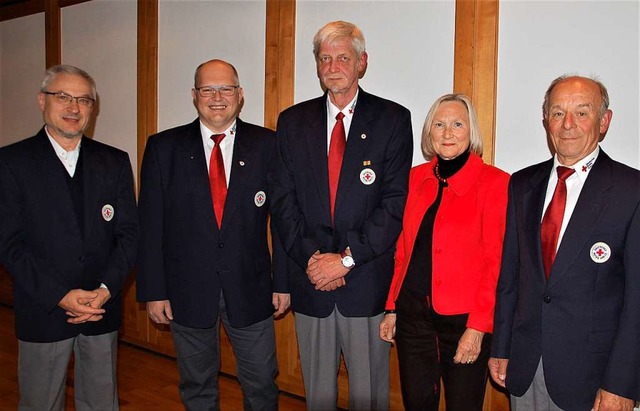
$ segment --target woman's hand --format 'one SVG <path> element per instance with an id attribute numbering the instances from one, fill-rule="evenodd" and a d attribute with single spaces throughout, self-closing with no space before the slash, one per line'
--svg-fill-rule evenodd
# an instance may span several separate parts
<path id="1" fill-rule="evenodd" d="M 480 353 L 484 332 L 479 331 L 471 328 L 467 328 L 459 340 L 458 345 L 454 359 L 454 363 L 459 364 L 459 363 L 470 364 L 476 361 Z"/>
<path id="2" fill-rule="evenodd" d="M 381 339 L 385 341 L 390 343 L 394 343 L 394 338 L 396 330 L 396 313 L 385 314 L 385 315 L 379 326 L 379 335 Z"/>

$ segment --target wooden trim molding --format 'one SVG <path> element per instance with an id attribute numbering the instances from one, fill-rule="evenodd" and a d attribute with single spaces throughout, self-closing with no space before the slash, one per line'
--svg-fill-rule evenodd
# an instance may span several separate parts
<path id="1" fill-rule="evenodd" d="M 454 92 L 467 94 L 471 99 L 477 112 L 483 138 L 484 152 L 483 157 L 486 162 L 493 164 L 494 160 L 497 87 L 497 67 L 499 0 L 456 0 L 455 35 L 454 80 Z"/>
<path id="2" fill-rule="evenodd" d="M 60 6 L 58 0 L 45 0 L 44 4 L 45 20 L 45 62 L 46 68 L 50 67 L 54 65 L 61 64 L 62 59 L 61 22 L 61 17 Z"/>
<path id="3" fill-rule="evenodd" d="M 279 113 L 293 104 L 294 94 L 295 44 L 296 0 L 266 0 L 266 33 L 265 56 L 265 86 L 264 109 L 264 123 L 265 127 L 275 130 Z"/>
<path id="4" fill-rule="evenodd" d="M 137 87 L 137 143 L 138 177 L 145 147 L 148 136 L 157 132 L 158 82 L 158 0 L 138 0 L 138 35 L 137 74 L 138 78 Z"/>

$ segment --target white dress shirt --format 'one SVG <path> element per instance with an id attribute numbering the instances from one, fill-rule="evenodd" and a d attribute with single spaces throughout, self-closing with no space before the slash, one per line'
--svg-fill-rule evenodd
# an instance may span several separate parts
<path id="1" fill-rule="evenodd" d="M 236 125 L 236 120 L 234 120 L 230 127 L 224 131 L 225 136 L 220 143 L 225 172 L 227 188 L 229 185 L 235 137 Z M 203 141 L 204 152 L 207 166 L 207 170 L 209 170 L 211 153 L 214 147 L 214 142 L 211 136 L 219 133 L 214 133 L 210 130 L 200 121 L 200 128 Z"/>
<path id="2" fill-rule="evenodd" d="M 359 92 L 358 90 L 352 101 L 346 105 L 344 110 L 341 110 L 336 106 L 331 102 L 328 93 L 327 96 L 327 156 L 329 150 L 332 132 L 334 127 L 337 122 L 336 117 L 340 111 L 342 111 L 344 115 L 343 122 L 345 130 L 345 141 L 348 140 L 349 132 Z"/>
<path id="3" fill-rule="evenodd" d="M 45 127 L 46 132 L 49 140 L 53 147 L 59 159 L 68 173 L 72 177 L 74 176 L 80 152 L 81 140 L 78 141 L 78 143 L 74 149 L 70 151 L 66 150 L 55 141 L 48 132 L 47 128 Z"/>
<path id="4" fill-rule="evenodd" d="M 595 150 L 572 166 L 575 172 L 566 179 L 567 193 L 566 204 L 558 240 L 557 247 L 560 246 L 563 236 L 576 205 L 582 189 L 585 183 L 591 169 L 599 154 L 600 150 L 598 145 Z M 543 218 L 547 208 L 550 203 L 558 181 L 557 166 L 564 166 L 558 160 L 557 155 L 554 155 L 554 161 L 547 188 L 542 216 Z"/>

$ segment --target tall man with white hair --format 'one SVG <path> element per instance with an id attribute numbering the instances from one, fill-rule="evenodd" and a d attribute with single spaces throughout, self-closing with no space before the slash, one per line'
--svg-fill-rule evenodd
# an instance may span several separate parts
<path id="1" fill-rule="evenodd" d="M 272 213 L 284 247 L 290 258 L 289 282 L 308 408 L 312 410 L 336 409 L 337 393 L 337 376 L 342 352 L 349 376 L 349 408 L 355 410 L 384 410 L 389 408 L 389 344 L 379 339 L 377 329 L 383 314 L 385 301 L 393 271 L 394 246 L 401 227 L 412 155 L 412 132 L 409 110 L 395 103 L 372 95 L 359 88 L 358 81 L 364 75 L 367 65 L 364 36 L 358 27 L 351 23 L 336 20 L 322 27 L 314 37 L 313 44 L 318 76 L 325 92 L 323 96 L 297 104 L 281 113 L 277 128 L 278 159 L 270 175 Z"/>

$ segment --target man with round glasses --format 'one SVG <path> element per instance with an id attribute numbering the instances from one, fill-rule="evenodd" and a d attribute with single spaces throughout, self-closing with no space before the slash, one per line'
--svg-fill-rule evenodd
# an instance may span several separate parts
<path id="1" fill-rule="evenodd" d="M 19 344 L 18 375 L 20 391 L 19 410 L 64 410 L 66 372 L 71 354 L 75 356 L 75 405 L 78 410 L 118 410 L 116 375 L 117 335 L 121 320 L 121 288 L 135 261 L 137 238 L 137 218 L 131 165 L 127 153 L 83 136 L 91 120 L 96 96 L 95 82 L 86 72 L 73 66 L 59 65 L 48 69 L 37 98 L 46 125 L 35 136 L 0 149 L 0 261 L 14 277 L 14 301 L 16 334 Z"/>
<path id="2" fill-rule="evenodd" d="M 219 346 L 219 326 L 223 323 L 236 357 L 237 374 L 242 388 L 245 410 L 276 410 L 278 406 L 278 389 L 274 379 L 278 371 L 275 349 L 274 316 L 282 315 L 289 305 L 284 255 L 277 237 L 273 238 L 273 263 L 269 252 L 267 229 L 270 195 L 266 181 L 267 170 L 275 154 L 275 137 L 273 131 L 244 122 L 238 117 L 244 97 L 236 69 L 230 64 L 221 60 L 210 60 L 196 68 L 192 98 L 199 117 L 192 122 L 151 136 L 147 142 L 142 166 L 139 208 L 141 235 L 137 292 L 138 300 L 146 303 L 148 315 L 155 323 L 171 325 L 180 376 L 180 394 L 183 403 L 188 410 L 219 410 L 218 375 L 220 361 Z"/>

